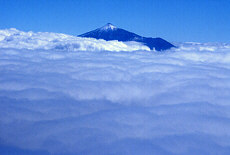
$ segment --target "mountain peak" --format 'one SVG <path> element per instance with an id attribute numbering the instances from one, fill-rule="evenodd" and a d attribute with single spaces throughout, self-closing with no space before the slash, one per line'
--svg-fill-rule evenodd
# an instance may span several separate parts
<path id="1" fill-rule="evenodd" d="M 102 27 L 86 33 L 79 35 L 79 37 L 83 37 L 99 39 L 103 39 L 107 41 L 114 40 L 122 41 L 124 42 L 129 41 L 133 41 L 142 43 L 142 44 L 147 46 L 152 50 L 154 49 L 158 51 L 166 50 L 171 48 L 175 46 L 165 40 L 161 38 L 155 38 L 143 37 L 134 33 L 130 32 L 120 28 L 118 28 L 110 23 L 107 23 L 106 25 Z"/>
<path id="2" fill-rule="evenodd" d="M 117 28 L 117 27 L 110 23 L 108 23 L 100 29 L 105 30 L 113 30 Z"/>

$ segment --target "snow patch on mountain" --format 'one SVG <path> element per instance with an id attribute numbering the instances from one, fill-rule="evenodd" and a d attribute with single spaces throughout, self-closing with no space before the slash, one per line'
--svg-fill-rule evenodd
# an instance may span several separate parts
<path id="1" fill-rule="evenodd" d="M 107 24 L 100 29 L 103 30 L 113 30 L 118 28 L 110 23 L 109 23 Z"/>

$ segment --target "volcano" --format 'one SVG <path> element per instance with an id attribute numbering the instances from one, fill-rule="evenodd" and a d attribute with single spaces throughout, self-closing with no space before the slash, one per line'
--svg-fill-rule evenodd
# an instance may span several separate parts
<path id="1" fill-rule="evenodd" d="M 123 41 L 121 42 L 134 41 L 139 42 L 147 46 L 152 50 L 154 49 L 158 51 L 161 51 L 169 49 L 176 46 L 163 39 L 158 37 L 157 38 L 145 37 L 141 36 L 123 29 L 117 27 L 110 23 L 109 23 L 102 27 L 86 33 L 79 35 L 79 37 L 83 37 L 99 39 L 103 39 L 107 41 L 114 40 Z"/>

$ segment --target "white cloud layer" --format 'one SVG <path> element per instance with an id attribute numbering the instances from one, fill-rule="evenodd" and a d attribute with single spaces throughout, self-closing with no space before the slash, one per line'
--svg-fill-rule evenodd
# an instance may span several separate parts
<path id="1" fill-rule="evenodd" d="M 17 29 L 12 28 L 10 29 L 0 30 L 0 47 L 5 48 L 29 49 L 44 49 L 48 50 L 49 49 L 69 51 L 100 51 L 104 50 L 109 51 L 130 51 L 145 50 L 149 51 L 150 49 L 148 47 L 141 44 L 137 42 L 126 42 L 112 41 L 98 40 L 91 38 L 83 38 L 59 33 L 41 32 L 36 33 L 29 31 L 31 32 L 25 32 L 17 30 Z"/>
<path id="2" fill-rule="evenodd" d="M 100 47 L 96 52 L 88 51 L 76 51 L 69 49 L 57 50 L 53 48 L 45 48 L 53 45 L 44 44 L 41 40 L 48 40 L 49 37 L 40 38 L 43 34 L 36 39 L 32 39 L 28 44 L 21 38 L 17 40 L 14 35 L 13 40 L 7 42 L 6 37 L 10 32 L 5 35 L 5 30 L 0 32 L 4 36 L 0 44 L 0 154 L 54 154 L 190 154 L 230 154 L 230 50 L 228 44 L 202 44 L 194 43 L 178 44 L 180 48 L 167 51 L 162 53 L 142 51 L 126 52 L 117 52 L 99 51 Z M 95 47 L 100 45 L 99 41 L 88 39 L 82 46 L 88 49 L 88 43 L 95 42 Z M 103 46 L 103 50 L 111 43 L 106 42 Z M 65 36 L 55 38 L 63 41 Z M 20 47 L 25 44 L 24 48 Z"/>

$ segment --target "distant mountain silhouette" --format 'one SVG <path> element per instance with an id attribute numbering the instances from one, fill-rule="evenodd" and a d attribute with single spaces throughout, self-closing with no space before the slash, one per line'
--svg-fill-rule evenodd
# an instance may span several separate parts
<path id="1" fill-rule="evenodd" d="M 109 23 L 104 26 L 95 30 L 79 35 L 79 37 L 85 37 L 90 38 L 103 39 L 107 41 L 113 40 L 124 41 L 134 41 L 142 43 L 147 46 L 152 50 L 154 49 L 158 51 L 166 50 L 171 48 L 175 46 L 165 40 L 161 38 L 157 38 L 143 37 L 134 33 L 130 32 L 120 28 L 118 28 L 110 23 Z"/>

